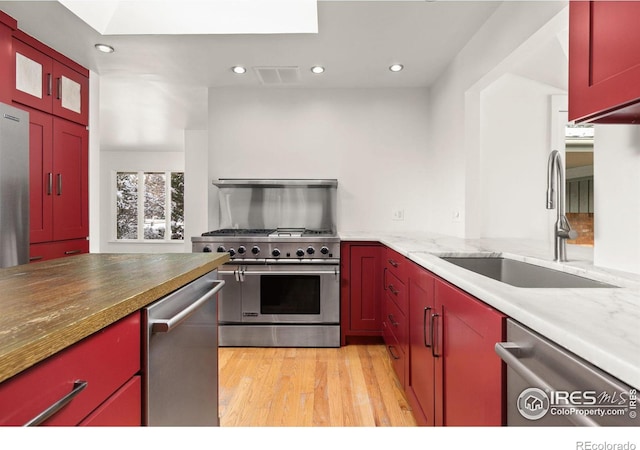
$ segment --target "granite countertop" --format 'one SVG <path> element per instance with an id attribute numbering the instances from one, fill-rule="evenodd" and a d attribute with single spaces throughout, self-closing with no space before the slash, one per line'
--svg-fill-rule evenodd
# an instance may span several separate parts
<path id="1" fill-rule="evenodd" d="M 640 275 L 607 269 L 594 266 L 591 248 L 567 245 L 568 263 L 553 263 L 553 249 L 543 242 L 508 239 L 465 239 L 428 233 L 405 233 L 399 234 L 367 232 L 340 232 L 342 241 L 377 241 L 399 252 L 411 260 L 483 301 L 510 317 L 536 331 L 633 387 L 640 388 Z M 439 256 L 471 256 L 475 255 L 503 256 L 613 284 L 618 288 L 518 288 L 477 274 L 442 260 Z"/>
<path id="2" fill-rule="evenodd" d="M 86 254 L 54 260 L 0 269 L 0 382 L 10 377 L 158 299 L 218 267 L 230 258 L 227 253 L 177 254 Z"/>

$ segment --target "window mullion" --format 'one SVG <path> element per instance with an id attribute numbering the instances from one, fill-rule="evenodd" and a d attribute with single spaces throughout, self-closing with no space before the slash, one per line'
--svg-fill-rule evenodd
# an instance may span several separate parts
<path id="1" fill-rule="evenodd" d="M 138 227 L 137 236 L 138 240 L 144 240 L 144 234 L 145 218 L 144 209 L 145 193 L 144 172 L 138 172 Z"/>

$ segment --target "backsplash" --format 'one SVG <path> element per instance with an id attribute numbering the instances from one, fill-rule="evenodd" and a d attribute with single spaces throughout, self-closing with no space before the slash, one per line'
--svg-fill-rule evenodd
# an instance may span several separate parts
<path id="1" fill-rule="evenodd" d="M 594 244 L 594 213 L 566 213 L 566 216 L 572 228 L 578 232 L 578 237 L 574 240 L 568 240 L 567 243 L 571 244 L 593 246 Z"/>

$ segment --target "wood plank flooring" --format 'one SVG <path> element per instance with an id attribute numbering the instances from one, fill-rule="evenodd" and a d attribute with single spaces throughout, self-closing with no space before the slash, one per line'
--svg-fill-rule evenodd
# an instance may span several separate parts
<path id="1" fill-rule="evenodd" d="M 301 426 L 416 426 L 415 421 L 398 380 L 392 367 L 384 345 L 349 345 L 341 348 L 240 348 L 227 347 L 219 349 L 219 406 L 220 424 L 224 427 L 253 426 Z"/>

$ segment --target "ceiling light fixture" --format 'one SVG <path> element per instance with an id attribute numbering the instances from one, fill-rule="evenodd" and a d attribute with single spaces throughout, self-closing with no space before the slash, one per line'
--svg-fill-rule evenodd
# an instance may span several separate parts
<path id="1" fill-rule="evenodd" d="M 398 72 L 404 69 L 402 64 L 391 64 L 393 65 L 389 66 L 389 70 L 393 72 Z"/>
<path id="2" fill-rule="evenodd" d="M 246 73 L 246 68 L 242 66 L 233 66 L 232 69 L 233 72 L 237 74 L 242 74 Z"/>
<path id="3" fill-rule="evenodd" d="M 100 43 L 96 44 L 95 43 L 95 48 L 101 52 L 106 53 L 112 53 L 115 51 L 113 47 L 109 45 Z"/>
<path id="4" fill-rule="evenodd" d="M 311 68 L 311 72 L 315 74 L 320 74 L 324 72 L 325 71 L 324 67 L 320 66 L 314 66 Z"/>

